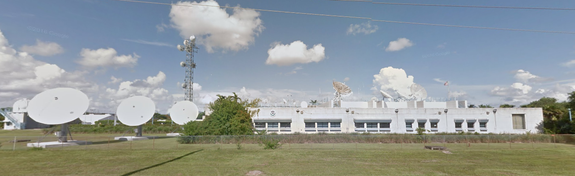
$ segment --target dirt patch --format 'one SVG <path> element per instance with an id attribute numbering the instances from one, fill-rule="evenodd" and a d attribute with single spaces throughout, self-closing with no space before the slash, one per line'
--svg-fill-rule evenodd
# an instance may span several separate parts
<path id="1" fill-rule="evenodd" d="M 247 174 L 246 172 L 246 176 L 260 176 L 264 175 L 262 171 L 256 170 L 252 170 L 254 171 L 249 171 Z"/>
<path id="2" fill-rule="evenodd" d="M 446 154 L 454 154 L 452 152 L 445 150 L 441 151 Z"/>

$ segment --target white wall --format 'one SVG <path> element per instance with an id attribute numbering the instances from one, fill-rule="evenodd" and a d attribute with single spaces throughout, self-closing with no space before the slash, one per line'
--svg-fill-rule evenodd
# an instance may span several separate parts
<path id="1" fill-rule="evenodd" d="M 417 123 L 418 119 L 422 119 L 426 120 L 425 128 L 429 130 L 431 127 L 430 119 L 439 119 L 437 132 L 447 132 L 451 133 L 458 132 L 455 128 L 455 120 L 460 119 L 464 120 L 461 130 L 465 132 L 492 133 L 508 133 L 521 134 L 529 131 L 533 133 L 539 132 L 536 126 L 543 121 L 542 108 L 499 108 L 495 115 L 492 108 L 470 108 L 448 109 L 448 114 L 444 113 L 444 108 L 399 108 L 397 114 L 394 112 L 395 108 L 304 108 L 253 108 L 260 109 L 259 114 L 252 118 L 255 120 L 264 120 L 291 119 L 291 132 L 305 133 L 305 120 L 318 120 L 341 119 L 341 132 L 346 133 L 355 132 L 355 125 L 354 120 L 380 120 L 391 119 L 391 133 L 416 133 L 415 130 L 412 132 L 406 132 L 406 119 L 414 119 L 413 129 L 417 129 Z M 513 129 L 512 114 L 525 114 L 525 125 L 526 129 Z M 480 131 L 479 124 L 479 120 L 488 120 L 487 125 L 487 131 Z M 470 131 L 467 127 L 467 120 L 475 120 L 474 127 L 475 131 Z M 275 112 L 275 116 L 269 115 L 272 110 Z M 349 109 L 349 113 L 345 111 Z"/>
<path id="2" fill-rule="evenodd" d="M 369 102 L 357 102 L 345 101 L 341 101 L 341 107 L 344 108 L 370 108 L 369 106 Z"/>

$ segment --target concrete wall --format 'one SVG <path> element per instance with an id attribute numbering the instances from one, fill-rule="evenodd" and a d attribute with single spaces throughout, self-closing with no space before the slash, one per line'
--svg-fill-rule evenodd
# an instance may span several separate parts
<path id="1" fill-rule="evenodd" d="M 385 108 L 408 108 L 408 106 L 407 102 L 384 102 L 385 104 Z"/>
<path id="2" fill-rule="evenodd" d="M 341 107 L 344 108 L 370 108 L 369 106 L 369 102 L 357 102 L 345 101 L 341 101 Z"/>
<path id="3" fill-rule="evenodd" d="M 494 114 L 492 108 L 469 108 L 448 109 L 448 113 L 444 113 L 444 108 L 398 108 L 399 112 L 395 113 L 395 108 L 288 108 L 253 108 L 261 110 L 253 119 L 260 122 L 279 120 L 291 120 L 291 132 L 284 133 L 291 133 L 295 132 L 306 133 L 305 122 L 319 121 L 323 122 L 328 121 L 341 120 L 340 128 L 342 133 L 347 133 L 356 132 L 355 123 L 357 121 L 374 123 L 379 122 L 391 121 L 389 131 L 385 132 L 394 133 L 416 133 L 415 130 L 418 126 L 418 121 L 425 121 L 425 130 L 431 130 L 431 121 L 437 121 L 437 127 L 435 132 L 447 132 L 451 133 L 458 132 L 499 133 L 505 133 L 522 134 L 529 131 L 533 133 L 539 132 L 536 126 L 543 121 L 542 108 L 498 108 L 498 112 Z M 525 118 L 525 129 L 513 129 L 512 114 L 524 114 Z M 406 120 L 413 120 L 412 130 L 411 131 L 406 128 Z M 486 121 L 486 127 L 483 131 L 479 126 L 481 121 Z M 455 121 L 462 121 L 461 128 L 455 129 Z M 473 122 L 474 127 L 472 131 L 467 125 L 467 122 Z M 382 132 L 383 130 L 376 129 L 376 132 Z"/>

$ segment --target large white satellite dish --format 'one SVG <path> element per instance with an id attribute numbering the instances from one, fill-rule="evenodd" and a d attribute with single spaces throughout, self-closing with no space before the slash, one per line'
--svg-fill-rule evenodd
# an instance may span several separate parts
<path id="1" fill-rule="evenodd" d="M 152 117 L 155 111 L 156 107 L 154 102 L 150 98 L 142 96 L 136 96 L 125 99 L 121 102 L 117 109 L 116 116 L 117 114 L 119 120 L 124 124 L 130 126 L 139 126 L 149 121 Z"/>
<path id="2" fill-rule="evenodd" d="M 24 98 L 25 99 L 21 99 L 17 101 L 13 104 L 13 107 L 12 112 L 27 112 L 27 109 L 29 101 L 28 99 Z"/>
<path id="3" fill-rule="evenodd" d="M 300 107 L 303 108 L 307 108 L 308 107 L 308 103 L 304 101 L 303 100 L 300 104 Z"/>
<path id="4" fill-rule="evenodd" d="M 82 92 L 78 90 L 70 88 L 56 88 L 48 90 L 36 95 L 28 104 L 27 108 L 29 116 L 36 121 L 43 124 L 52 125 L 64 124 L 72 121 L 80 117 L 88 110 L 89 104 L 88 96 Z"/>
<path id="5" fill-rule="evenodd" d="M 346 95 L 348 95 L 352 93 L 351 87 L 350 89 L 348 86 L 341 82 L 333 81 L 333 87 L 336 91 L 338 93 L 343 96 Z"/>
<path id="6" fill-rule="evenodd" d="M 169 111 L 170 116 L 173 122 L 177 123 L 175 124 L 183 125 L 191 121 L 195 121 L 196 120 L 199 113 L 198 107 L 192 102 L 190 101 L 179 101 L 173 106 L 172 107 Z"/>
<path id="7" fill-rule="evenodd" d="M 412 84 L 410 88 L 411 92 L 411 97 L 417 100 L 425 99 L 427 96 L 427 94 L 426 90 L 420 85 L 415 83 L 413 84 Z"/>
<path id="8" fill-rule="evenodd" d="M 392 99 L 390 98 L 394 98 L 392 96 L 382 90 L 380 90 L 381 95 L 385 98 Z"/>

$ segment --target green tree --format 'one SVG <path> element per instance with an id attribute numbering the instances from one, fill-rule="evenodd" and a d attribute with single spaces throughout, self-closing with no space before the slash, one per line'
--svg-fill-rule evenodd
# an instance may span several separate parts
<path id="1" fill-rule="evenodd" d="M 202 119 L 205 114 L 205 112 L 203 111 L 201 112 L 199 112 L 197 118 L 198 119 Z"/>
<path id="2" fill-rule="evenodd" d="M 199 135 L 249 135 L 254 134 L 251 117 L 253 117 L 259 111 L 250 111 L 248 108 L 257 106 L 261 99 L 256 99 L 252 101 L 246 100 L 241 100 L 235 92 L 233 96 L 226 96 L 218 95 L 218 99 L 208 105 L 211 111 L 213 112 L 202 121 L 197 121 L 189 122 L 184 126 L 185 130 L 184 134 L 188 136 Z"/>
<path id="3" fill-rule="evenodd" d="M 477 106 L 473 104 L 469 104 L 468 107 L 469 108 L 477 108 Z"/>
<path id="4" fill-rule="evenodd" d="M 515 106 L 516 105 L 506 104 L 502 104 L 498 107 L 501 108 L 514 108 Z"/>
<path id="5" fill-rule="evenodd" d="M 154 112 L 153 119 L 155 120 L 164 119 L 168 119 L 168 116 L 166 115 L 161 114 L 156 112 L 155 114 Z"/>
<path id="6" fill-rule="evenodd" d="M 543 124 L 544 131 L 547 133 L 559 133 L 557 134 L 574 133 L 575 129 L 574 123 L 571 123 L 568 118 L 568 114 L 567 109 L 574 100 L 570 98 L 568 102 L 557 102 L 557 99 L 548 97 L 544 97 L 540 99 L 529 103 L 525 105 L 521 105 L 521 107 L 526 108 L 542 108 L 543 112 L 544 119 Z M 572 97 L 573 93 L 574 92 L 570 93 L 570 97 Z"/>
<path id="7" fill-rule="evenodd" d="M 489 105 L 482 104 L 478 106 L 480 107 L 478 108 L 493 108 L 493 107 Z"/>

